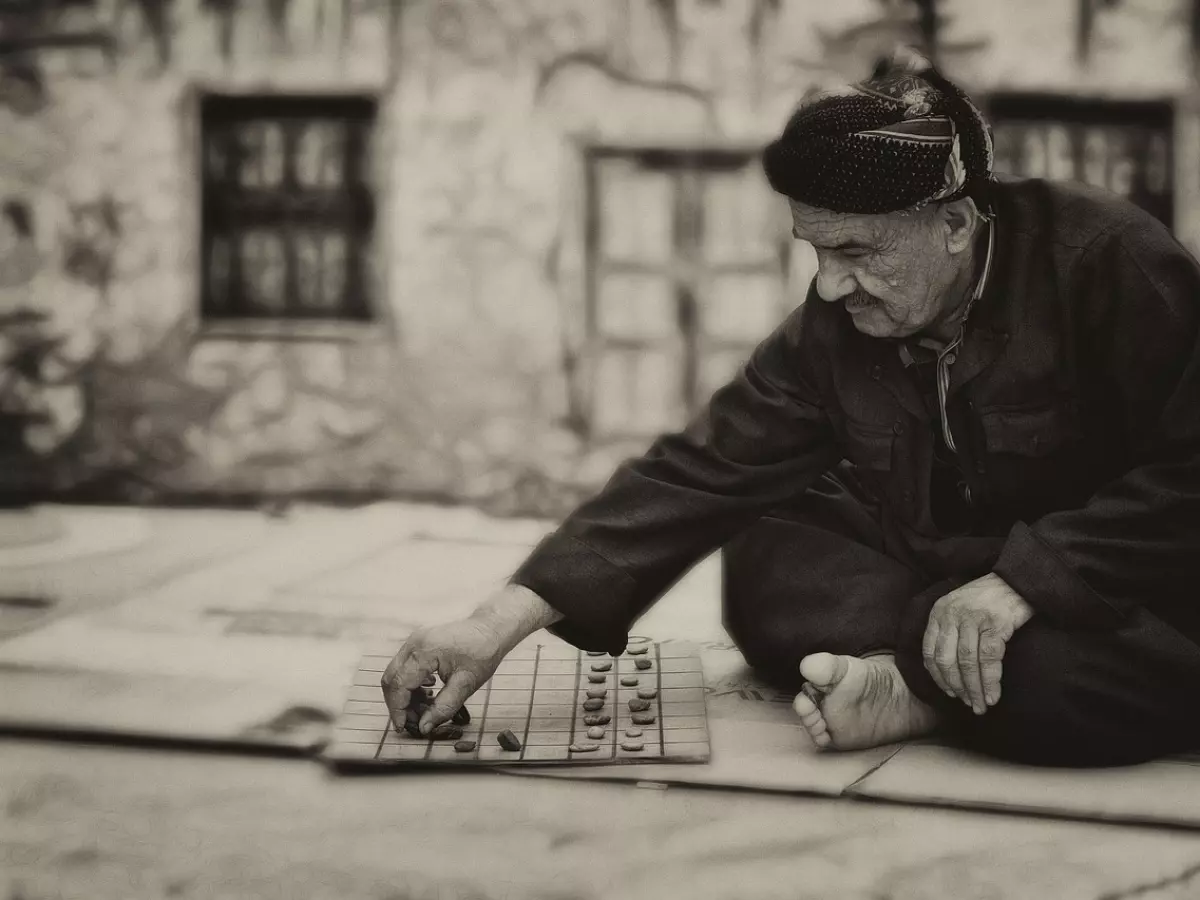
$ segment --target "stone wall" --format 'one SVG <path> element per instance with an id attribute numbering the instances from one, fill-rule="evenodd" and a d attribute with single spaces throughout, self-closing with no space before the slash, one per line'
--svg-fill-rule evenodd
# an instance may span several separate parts
<path id="1" fill-rule="evenodd" d="M 176 496 L 339 491 L 435 495 L 506 511 L 558 514 L 605 479 L 617 459 L 641 448 L 637 442 L 589 444 L 576 428 L 588 373 L 583 356 L 583 149 L 590 145 L 753 146 L 770 137 L 806 90 L 863 74 L 895 42 L 919 37 L 909 5 L 901 0 L 429 0 L 245 1 L 232 16 L 207 0 L 175 0 L 159 33 L 139 13 L 143 3 L 101 0 L 96 7 L 119 39 L 115 65 L 89 50 L 43 56 L 47 102 L 36 113 L 0 105 L 0 198 L 17 197 L 34 212 L 37 283 L 0 296 L 10 308 L 30 303 L 51 315 L 47 329 L 61 340 L 23 394 L 43 415 L 26 435 L 31 448 L 51 461 L 57 489 L 147 500 Z M 286 326 L 216 329 L 198 317 L 197 105 L 205 89 L 244 92 L 369 91 L 382 100 L 371 175 L 380 210 L 375 261 L 376 320 L 370 325 L 313 331 Z M 1019 89 L 1180 98 L 1191 85 L 1183 1 L 1129 0 L 1097 15 L 1088 62 L 1077 59 L 1073 2 L 947 0 L 942 34 L 943 64 L 972 90 Z M 1198 244 L 1197 128 L 1188 114 L 1179 117 L 1180 232 Z M 0 329 L 0 361 L 16 339 Z"/>

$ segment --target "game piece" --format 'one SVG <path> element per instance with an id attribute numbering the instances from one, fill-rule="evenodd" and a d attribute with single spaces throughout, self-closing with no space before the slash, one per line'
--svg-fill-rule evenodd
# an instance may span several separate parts
<path id="1" fill-rule="evenodd" d="M 607 688 L 594 688 L 587 691 L 587 697 L 590 699 L 604 699 L 607 695 Z"/>
<path id="2" fill-rule="evenodd" d="M 650 712 L 635 712 L 630 716 L 633 723 L 640 725 L 646 725 L 653 724 L 656 720 L 655 714 Z"/>
<path id="3" fill-rule="evenodd" d="M 658 692 L 656 688 L 643 688 L 638 690 L 637 694 L 640 699 L 653 699 L 657 697 Z"/>
<path id="4" fill-rule="evenodd" d="M 644 749 L 644 742 L 639 739 L 628 739 L 621 742 L 622 749 L 629 751 L 640 751 Z"/>
<path id="5" fill-rule="evenodd" d="M 599 745 L 590 743 L 577 743 L 579 742 L 570 744 L 569 750 L 573 752 L 593 752 L 599 749 Z"/>
<path id="6" fill-rule="evenodd" d="M 596 711 L 604 707 L 604 699 L 595 698 L 584 700 L 583 709 L 587 711 Z"/>
<path id="7" fill-rule="evenodd" d="M 404 729 L 410 736 L 417 738 L 421 738 L 422 736 L 419 730 L 419 722 L 425 708 L 424 704 L 410 701 L 410 704 L 406 710 Z"/>
<path id="8" fill-rule="evenodd" d="M 473 751 L 476 746 L 476 742 L 473 740 L 460 740 L 455 743 L 454 748 L 456 752 L 465 753 Z"/>
<path id="9" fill-rule="evenodd" d="M 647 653 L 649 649 L 647 645 L 636 645 L 638 646 L 629 647 L 626 652 L 631 655 L 643 655 Z"/>
<path id="10" fill-rule="evenodd" d="M 636 727 L 630 727 L 625 730 L 625 736 L 633 738 L 641 737 L 643 734 L 643 729 Z"/>
<path id="11" fill-rule="evenodd" d="M 621 678 L 621 684 L 625 686 L 634 686 L 638 685 L 640 680 L 637 676 L 628 675 Z"/>
<path id="12" fill-rule="evenodd" d="M 608 655 L 605 651 L 587 651 L 588 656 L 596 657 Z"/>
<path id="13" fill-rule="evenodd" d="M 594 740 L 603 739 L 606 733 L 605 728 L 598 726 L 593 726 L 588 729 L 587 734 L 588 737 Z"/>
<path id="14" fill-rule="evenodd" d="M 597 713 L 595 714 L 587 715 L 583 717 L 584 724 L 591 726 L 596 725 L 607 725 L 611 720 L 611 716 L 607 714 Z"/>
<path id="15" fill-rule="evenodd" d="M 637 659 L 634 661 L 635 667 L 639 670 L 646 670 L 650 669 L 652 665 L 652 661 L 643 657 Z"/>
<path id="16" fill-rule="evenodd" d="M 602 661 L 604 662 L 593 663 L 591 666 L 591 670 L 595 672 L 608 672 L 612 667 L 612 661 Z"/>
<path id="17" fill-rule="evenodd" d="M 588 682 L 598 684 L 607 682 L 608 679 L 606 675 L 599 673 L 588 673 Z"/>
<path id="18" fill-rule="evenodd" d="M 470 724 L 471 720 L 470 714 L 466 707 L 462 707 L 451 717 L 451 722 L 457 725 L 463 725 Z"/>
<path id="19" fill-rule="evenodd" d="M 464 733 L 462 728 L 457 725 L 444 723 L 433 730 L 429 736 L 430 740 L 438 741 L 455 740 L 461 739 Z"/>
<path id="20" fill-rule="evenodd" d="M 633 712 L 641 712 L 649 709 L 651 705 L 651 701 L 646 699 L 633 698 L 628 701 L 628 708 Z"/>
<path id="21" fill-rule="evenodd" d="M 506 729 L 497 736 L 497 740 L 503 749 L 511 751 L 519 751 L 522 747 L 521 742 L 510 729 Z"/>
<path id="22" fill-rule="evenodd" d="M 436 677 L 433 675 L 428 675 L 423 679 L 421 683 L 423 687 L 432 687 L 436 685 Z"/>

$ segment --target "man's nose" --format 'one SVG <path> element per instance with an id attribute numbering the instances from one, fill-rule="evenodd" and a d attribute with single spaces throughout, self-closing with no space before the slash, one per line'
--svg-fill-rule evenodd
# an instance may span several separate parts
<path id="1" fill-rule="evenodd" d="M 816 285 L 818 294 L 822 299 L 828 302 L 834 302 L 840 300 L 853 292 L 856 284 L 852 274 L 847 270 L 826 259 L 821 259 L 819 263 Z"/>

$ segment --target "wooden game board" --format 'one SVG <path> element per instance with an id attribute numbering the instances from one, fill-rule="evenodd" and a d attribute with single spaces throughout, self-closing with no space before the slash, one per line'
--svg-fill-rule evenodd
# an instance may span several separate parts
<path id="1" fill-rule="evenodd" d="M 334 767 L 437 765 L 575 765 L 708 762 L 710 752 L 703 677 L 699 658 L 682 650 L 646 642 L 643 654 L 627 652 L 618 657 L 588 655 L 562 643 L 517 647 L 466 704 L 472 721 L 464 727 L 463 739 L 477 742 L 473 751 L 457 752 L 454 741 L 431 741 L 392 728 L 381 693 L 380 678 L 395 651 L 363 656 L 332 738 L 320 755 Z M 634 724 L 628 701 L 637 697 L 639 688 L 653 688 L 658 692 L 648 711 L 656 716 L 653 724 Z M 602 739 L 588 738 L 584 717 L 591 712 L 612 716 Z M 602 709 L 584 710 L 588 689 L 607 688 Z M 623 749 L 627 728 L 641 728 L 642 750 Z M 521 750 L 504 750 L 496 739 L 507 728 L 521 741 Z M 592 752 L 578 752 L 570 749 L 575 742 L 600 745 Z M 638 677 L 636 686 L 621 684 L 622 677 Z M 649 668 L 637 669 L 636 659 L 650 660 Z M 603 683 L 588 680 L 592 674 L 605 676 Z M 607 672 L 595 672 L 592 666 L 611 666 Z"/>

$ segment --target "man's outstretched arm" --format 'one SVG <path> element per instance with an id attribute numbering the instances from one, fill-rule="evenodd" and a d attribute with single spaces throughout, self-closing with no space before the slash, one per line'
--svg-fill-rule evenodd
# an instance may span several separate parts
<path id="1" fill-rule="evenodd" d="M 682 432 L 659 437 L 644 455 L 624 462 L 601 491 L 567 517 L 560 527 L 543 541 L 512 577 L 512 583 L 532 590 L 562 617 L 549 630 L 580 647 L 619 653 L 624 649 L 630 625 L 693 565 L 770 508 L 804 491 L 840 457 L 820 397 L 815 316 L 821 311 L 808 302 L 758 346 L 734 381 L 716 392 L 705 410 Z"/>

